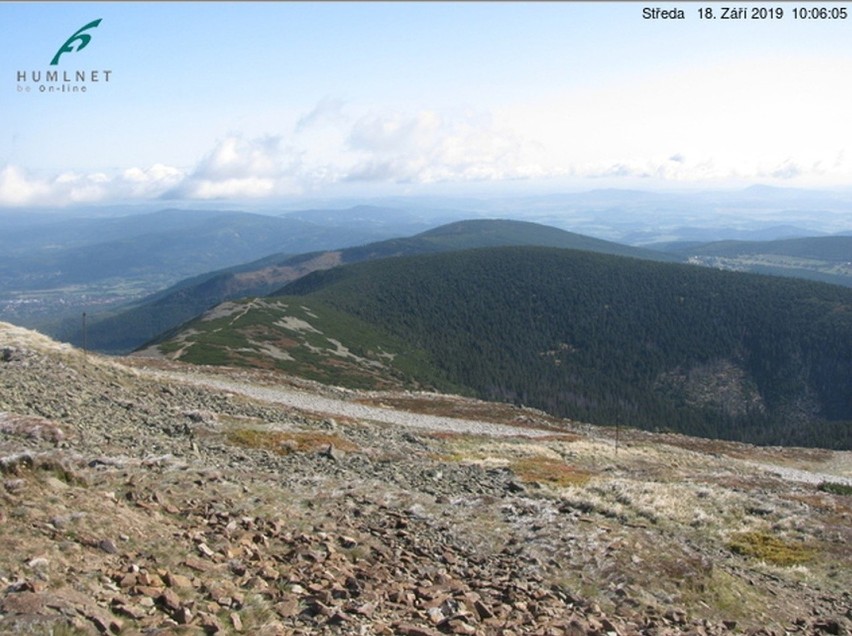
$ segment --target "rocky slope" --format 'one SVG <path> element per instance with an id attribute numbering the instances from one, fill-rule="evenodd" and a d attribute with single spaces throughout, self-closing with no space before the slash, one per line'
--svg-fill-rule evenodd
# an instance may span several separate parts
<path id="1" fill-rule="evenodd" d="M 26 330 L 0 323 L 0 633 L 373 634 L 600 634 L 849 633 L 852 628 L 852 499 L 846 494 L 852 475 L 852 454 L 808 449 L 768 449 L 675 436 L 588 427 L 531 411 L 434 394 L 353 392 L 267 372 L 204 369 L 153 360 L 102 358 L 61 345 Z"/>

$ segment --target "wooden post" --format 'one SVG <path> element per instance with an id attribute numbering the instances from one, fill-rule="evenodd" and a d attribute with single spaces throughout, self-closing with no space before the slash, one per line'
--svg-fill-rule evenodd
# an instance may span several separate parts
<path id="1" fill-rule="evenodd" d="M 86 322 L 87 316 L 86 312 L 82 312 L 82 346 L 84 357 L 87 357 L 87 326 Z"/>

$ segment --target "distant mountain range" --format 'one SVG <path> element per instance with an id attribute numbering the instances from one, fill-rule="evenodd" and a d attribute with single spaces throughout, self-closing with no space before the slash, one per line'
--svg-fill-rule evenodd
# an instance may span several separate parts
<path id="1" fill-rule="evenodd" d="M 0 213 L 0 319 L 57 333 L 56 323 L 64 316 L 73 316 L 77 322 L 81 312 L 97 313 L 139 299 L 188 277 L 246 262 L 271 253 L 300 253 L 306 251 L 361 244 L 387 235 L 366 229 L 348 228 L 345 232 L 296 219 L 238 212 L 185 210 L 162 210 L 157 212 L 114 217 L 69 218 L 65 215 Z"/>
<path id="2" fill-rule="evenodd" d="M 167 273 L 175 280 L 256 258 L 258 254 L 287 251 L 293 253 L 339 245 L 340 233 L 300 220 L 236 212 L 213 212 L 164 210 L 156 213 L 117 218 L 57 220 L 15 228 L 5 227 L 0 237 L 0 289 L 31 290 L 52 288 L 75 284 L 86 284 L 110 278 L 158 276 L 165 277 Z M 350 238 L 353 245 L 369 240 L 374 236 L 368 232 L 353 232 Z"/>
<path id="3" fill-rule="evenodd" d="M 497 199 L 402 198 L 334 207 L 249 214 L 210 209 L 142 211 L 138 208 L 93 209 L 75 212 L 0 211 L 0 318 L 82 345 L 81 314 L 86 313 L 94 347 L 113 352 L 128 350 L 224 300 L 263 294 L 310 271 L 371 258 L 494 245 L 550 245 L 663 260 L 682 261 L 718 268 L 806 278 L 852 287 L 852 236 L 841 235 L 800 238 L 818 218 L 822 228 L 836 227 L 851 206 L 848 195 L 755 187 L 741 191 L 682 194 L 615 190 Z M 526 220 L 542 229 L 536 237 L 517 225 L 496 226 L 496 222 L 512 223 L 507 217 Z M 717 237 L 744 238 L 800 237 L 789 241 L 711 241 Z M 589 236 L 620 236 L 620 244 Z"/>
<path id="4" fill-rule="evenodd" d="M 535 406 L 561 416 L 603 424 L 622 423 L 640 427 L 769 444 L 816 445 L 852 448 L 852 290 L 838 286 L 566 249 L 524 246 L 483 248 L 376 260 L 312 272 L 268 297 L 225 303 L 164 337 L 148 348 L 189 362 L 278 368 L 322 381 L 362 387 L 407 386 L 467 392 L 483 398 Z"/>

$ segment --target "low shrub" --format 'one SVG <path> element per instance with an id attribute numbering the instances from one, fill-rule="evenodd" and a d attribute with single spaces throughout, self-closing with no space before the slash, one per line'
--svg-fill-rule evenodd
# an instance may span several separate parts
<path id="1" fill-rule="evenodd" d="M 516 460 L 510 464 L 511 471 L 522 481 L 537 483 L 559 488 L 584 485 L 589 481 L 590 475 L 584 471 L 571 466 L 559 460 L 540 456 L 530 456 Z"/>
<path id="2" fill-rule="evenodd" d="M 815 550 L 801 542 L 784 540 L 768 533 L 759 531 L 754 531 L 735 535 L 728 545 L 729 549 L 738 554 L 757 559 L 776 565 L 789 566 L 803 563 L 812 560 Z"/>
<path id="3" fill-rule="evenodd" d="M 852 495 L 852 486 L 843 483 L 833 482 L 823 482 L 819 484 L 818 489 L 824 492 L 841 495 Z"/>

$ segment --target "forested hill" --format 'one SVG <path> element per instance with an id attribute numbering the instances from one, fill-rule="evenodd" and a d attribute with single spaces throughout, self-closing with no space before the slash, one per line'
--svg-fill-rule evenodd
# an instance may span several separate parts
<path id="1" fill-rule="evenodd" d="M 472 220 L 452 223 L 414 236 L 381 241 L 344 249 L 294 255 L 278 253 L 253 262 L 206 274 L 182 281 L 116 314 L 90 321 L 87 340 L 90 348 L 111 353 L 126 352 L 187 321 L 223 301 L 250 296 L 266 295 L 285 284 L 312 271 L 329 268 L 336 265 L 390 257 L 482 247 L 514 245 L 535 245 L 581 249 L 658 260 L 680 262 L 682 257 L 657 251 L 637 248 L 597 239 L 535 223 L 507 220 Z M 83 345 L 83 334 L 75 320 L 70 330 L 57 335 L 77 345 Z"/>
<path id="2" fill-rule="evenodd" d="M 358 318 L 427 353 L 431 363 L 452 382 L 474 389 L 481 397 L 527 404 L 561 415 L 602 424 L 622 424 L 768 444 L 813 445 L 852 449 L 852 291 L 838 286 L 566 250 L 528 247 L 505 247 L 377 261 L 317 272 L 288 285 L 280 294 L 301 296 L 299 303 L 315 301 Z"/>
<path id="3" fill-rule="evenodd" d="M 420 234 L 413 238 L 441 247 L 441 251 L 470 249 L 474 247 L 531 246 L 554 247 L 633 257 L 642 259 L 667 262 L 683 262 L 683 257 L 654 250 L 625 245 L 555 228 L 550 226 L 529 222 L 493 219 L 494 220 L 467 220 L 444 225 Z"/>

